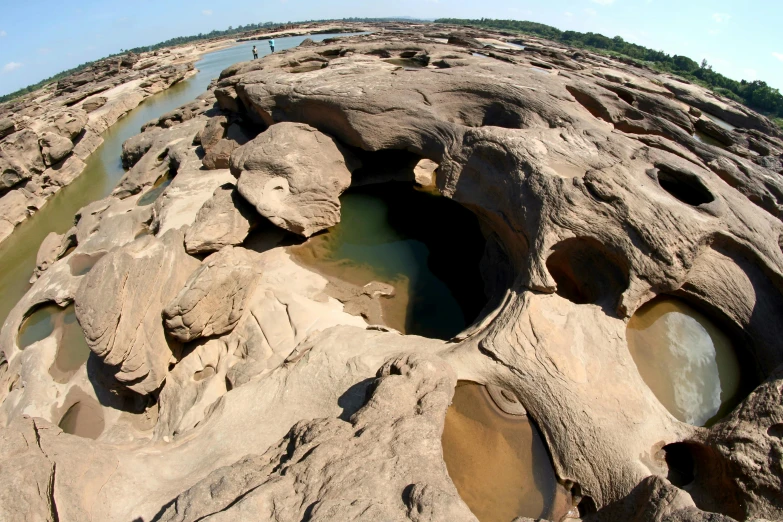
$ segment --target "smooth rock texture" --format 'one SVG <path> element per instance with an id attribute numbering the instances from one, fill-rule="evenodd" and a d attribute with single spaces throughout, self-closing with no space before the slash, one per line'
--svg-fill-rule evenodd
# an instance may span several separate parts
<path id="1" fill-rule="evenodd" d="M 186 278 L 198 265 L 198 261 L 187 256 L 183 247 L 184 238 L 180 232 L 172 231 L 160 238 L 144 237 L 105 256 L 84 279 L 75 297 L 77 317 L 84 330 L 89 348 L 115 371 L 114 376 L 122 386 L 143 395 L 155 391 L 165 378 L 169 364 L 174 356 L 164 336 L 160 315 L 165 305 L 183 284 Z"/>
<path id="2" fill-rule="evenodd" d="M 210 199 L 205 202 L 199 210 L 193 225 L 185 232 L 185 244 L 187 252 L 193 254 L 217 251 L 226 246 L 241 244 L 260 219 L 254 208 L 243 199 L 236 190 L 234 183 L 227 183 L 217 188 Z"/>
<path id="3" fill-rule="evenodd" d="M 308 237 L 339 222 L 339 195 L 350 186 L 352 162 L 330 137 L 307 125 L 290 123 L 282 123 L 273 126 L 250 142 L 236 150 L 231 156 L 231 171 L 238 176 L 237 188 L 241 195 L 254 206 L 259 213 L 281 228 Z"/>

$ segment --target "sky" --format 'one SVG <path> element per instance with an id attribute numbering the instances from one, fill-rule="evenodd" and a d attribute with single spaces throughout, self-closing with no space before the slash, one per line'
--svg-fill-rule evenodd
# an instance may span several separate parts
<path id="1" fill-rule="evenodd" d="M 685 55 L 699 62 L 704 58 L 719 72 L 733 79 L 762 80 L 783 91 L 783 0 L 482 0 L 397 0 L 391 4 L 374 0 L 253 0 L 211 1 L 135 0 L 128 2 L 89 0 L 0 0 L 0 96 L 85 62 L 101 58 L 124 49 L 153 44 L 171 38 L 251 23 L 351 17 L 492 18 L 527 20 L 548 24 L 564 30 L 592 31 L 674 54 Z"/>

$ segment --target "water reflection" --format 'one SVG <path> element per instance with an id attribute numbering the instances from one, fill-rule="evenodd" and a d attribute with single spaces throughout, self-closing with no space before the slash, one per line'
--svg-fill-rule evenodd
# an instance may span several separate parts
<path id="1" fill-rule="evenodd" d="M 672 298 L 661 298 L 653 301 L 641 308 L 630 320 L 627 330 L 628 346 L 641 376 L 662 404 L 680 421 L 699 426 L 706 425 L 728 413 L 736 404 L 741 378 L 739 362 L 729 339 L 710 321 L 685 303 Z"/>

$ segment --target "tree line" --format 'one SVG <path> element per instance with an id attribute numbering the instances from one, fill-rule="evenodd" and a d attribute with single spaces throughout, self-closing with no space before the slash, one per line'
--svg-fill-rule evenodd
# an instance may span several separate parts
<path id="1" fill-rule="evenodd" d="M 470 26 L 530 34 L 575 47 L 625 57 L 651 66 L 659 71 L 673 73 L 710 89 L 719 94 L 743 104 L 750 108 L 773 118 L 783 128 L 783 96 L 780 91 L 759 80 L 749 82 L 745 80 L 737 81 L 729 78 L 717 72 L 704 59 L 700 64 L 687 56 L 673 55 L 628 42 L 619 36 L 612 38 L 593 32 L 562 31 L 554 27 L 534 22 L 513 20 L 481 19 L 470 20 L 466 19 L 443 18 L 435 20 L 435 23 Z"/>
<path id="2" fill-rule="evenodd" d="M 28 94 L 70 75 L 77 73 L 90 67 L 101 61 L 131 52 L 138 53 L 154 51 L 162 48 L 178 46 L 196 41 L 213 39 L 259 30 L 272 30 L 289 25 L 304 23 L 355 22 L 361 23 L 384 22 L 407 22 L 420 21 L 409 18 L 344 18 L 342 19 L 312 20 L 303 22 L 290 22 L 285 23 L 275 22 L 269 22 L 241 25 L 236 27 L 230 26 L 225 30 L 214 30 L 208 33 L 199 33 L 195 35 L 177 37 L 152 45 L 136 47 L 118 52 L 101 59 L 84 63 L 72 68 L 54 75 L 41 81 L 0 97 L 0 104 Z"/>

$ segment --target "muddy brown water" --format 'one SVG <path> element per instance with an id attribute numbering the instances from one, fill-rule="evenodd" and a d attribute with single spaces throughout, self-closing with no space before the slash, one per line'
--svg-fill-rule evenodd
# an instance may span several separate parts
<path id="1" fill-rule="evenodd" d="M 643 379 L 663 405 L 680 421 L 699 426 L 709 425 L 729 412 L 738 403 L 741 381 L 740 363 L 730 340 L 713 322 L 684 302 L 673 298 L 660 298 L 647 303 L 630 320 L 627 329 L 627 339 L 630 352 Z"/>
<path id="2" fill-rule="evenodd" d="M 569 496 L 558 482 L 546 448 L 538 430 L 526 415 L 511 415 L 501 410 L 492 399 L 485 386 L 463 381 L 457 384 L 452 404 L 447 411 L 442 439 L 444 459 L 450 476 L 462 498 L 480 522 L 508 522 L 516 517 L 543 518 L 559 520 L 572 509 Z"/>

